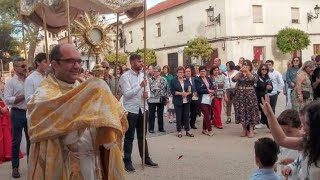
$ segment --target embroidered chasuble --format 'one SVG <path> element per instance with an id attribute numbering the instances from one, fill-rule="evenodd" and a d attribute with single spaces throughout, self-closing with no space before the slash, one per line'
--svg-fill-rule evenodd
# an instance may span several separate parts
<path id="1" fill-rule="evenodd" d="M 122 137 L 128 127 L 125 111 L 117 100 L 112 94 L 109 88 L 102 79 L 92 78 L 82 83 L 77 82 L 71 85 L 56 79 L 53 75 L 49 75 L 48 78 L 44 79 L 28 104 L 28 115 L 29 135 L 31 143 L 28 167 L 28 180 L 86 180 L 90 177 L 97 179 L 119 180 L 124 179 L 124 168 L 121 153 Z"/>

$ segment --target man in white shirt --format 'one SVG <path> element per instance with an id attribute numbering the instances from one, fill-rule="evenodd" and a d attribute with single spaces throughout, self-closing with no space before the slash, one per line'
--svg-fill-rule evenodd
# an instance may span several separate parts
<path id="1" fill-rule="evenodd" d="M 15 74 L 5 85 L 4 92 L 4 100 L 6 104 L 11 107 L 11 115 L 10 120 L 11 118 L 12 136 L 12 148 L 11 152 L 12 170 L 12 177 L 16 178 L 20 178 L 19 167 L 19 154 L 20 146 L 22 135 L 22 131 L 24 128 L 27 145 L 27 153 L 29 156 L 29 151 L 30 143 L 28 133 L 26 113 L 27 105 L 24 94 L 24 84 L 26 76 L 27 70 L 26 59 L 19 57 L 13 61 L 13 65 Z"/>
<path id="2" fill-rule="evenodd" d="M 266 63 L 269 69 L 269 74 L 268 74 L 272 82 L 273 89 L 271 93 L 269 93 L 270 100 L 270 104 L 272 108 L 274 113 L 275 113 L 275 110 L 279 93 L 283 91 L 284 83 L 282 76 L 279 72 L 274 69 L 274 64 L 273 60 L 267 60 Z"/>
<path id="3" fill-rule="evenodd" d="M 145 141 L 145 165 L 152 167 L 158 167 L 158 164 L 154 163 L 149 156 L 148 147 L 146 139 L 143 139 L 144 112 L 145 112 L 144 107 L 145 106 L 144 101 L 148 98 L 148 94 L 149 88 L 147 79 L 144 79 L 144 75 L 141 71 L 143 67 L 143 62 L 141 56 L 136 54 L 131 54 L 130 59 L 131 69 L 123 74 L 120 78 L 120 81 L 121 91 L 123 95 L 123 105 L 128 113 L 127 117 L 129 125 L 129 128 L 125 135 L 123 152 L 124 150 L 124 162 L 126 171 L 131 172 L 136 172 L 132 164 L 131 157 L 133 146 L 133 142 L 135 133 L 135 129 L 137 129 L 137 135 L 139 151 L 141 158 L 143 157 L 143 140 Z"/>
<path id="4" fill-rule="evenodd" d="M 44 77 L 45 73 L 46 70 L 48 66 L 48 62 L 46 57 L 46 53 L 40 53 L 36 55 L 34 65 L 35 63 L 36 69 L 35 71 L 34 71 L 26 78 L 24 88 L 24 94 L 26 98 L 27 103 L 28 102 L 40 84 Z"/>

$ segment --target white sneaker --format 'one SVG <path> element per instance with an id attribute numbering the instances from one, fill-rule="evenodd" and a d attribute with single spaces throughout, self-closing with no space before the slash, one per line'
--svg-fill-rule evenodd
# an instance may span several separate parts
<path id="1" fill-rule="evenodd" d="M 266 129 L 268 127 L 264 124 L 261 123 L 257 125 L 254 127 L 257 129 Z"/>

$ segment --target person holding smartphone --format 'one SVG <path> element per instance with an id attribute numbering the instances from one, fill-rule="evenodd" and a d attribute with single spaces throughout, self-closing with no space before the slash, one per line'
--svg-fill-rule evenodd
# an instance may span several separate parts
<path id="1" fill-rule="evenodd" d="M 243 130 L 240 137 L 245 137 L 254 138 L 254 133 L 253 129 L 255 125 L 259 123 L 260 118 L 259 117 L 259 113 L 258 102 L 254 86 L 257 81 L 257 76 L 253 75 L 252 72 L 253 68 L 252 64 L 250 60 L 245 60 L 242 67 L 238 73 L 231 80 L 238 83 L 237 88 L 235 95 L 235 120 L 237 124 L 242 124 Z M 247 131 L 248 126 L 249 130 Z"/>
<path id="2" fill-rule="evenodd" d="M 273 88 L 271 80 L 268 74 L 269 72 L 268 66 L 266 64 L 262 64 L 258 69 L 257 73 L 258 75 L 258 79 L 256 87 L 255 87 L 257 99 L 258 99 L 258 103 L 261 104 L 261 98 L 265 96 L 267 94 L 271 92 Z M 267 120 L 267 118 L 263 112 L 260 106 L 259 105 L 259 109 L 261 113 L 260 125 L 259 123 L 256 127 L 257 129 L 265 127 L 267 127 L 269 128 Z"/>

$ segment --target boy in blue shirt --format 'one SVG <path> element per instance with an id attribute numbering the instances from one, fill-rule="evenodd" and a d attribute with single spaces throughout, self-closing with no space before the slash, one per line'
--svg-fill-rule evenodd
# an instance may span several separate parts
<path id="1" fill-rule="evenodd" d="M 255 150 L 255 158 L 256 164 L 259 168 L 260 169 L 254 171 L 250 177 L 249 180 L 280 180 L 279 176 L 275 173 L 274 168 L 275 163 L 277 162 L 279 150 L 279 146 L 270 138 L 261 138 L 256 141 L 254 146 Z"/>

